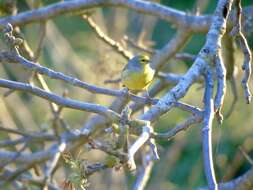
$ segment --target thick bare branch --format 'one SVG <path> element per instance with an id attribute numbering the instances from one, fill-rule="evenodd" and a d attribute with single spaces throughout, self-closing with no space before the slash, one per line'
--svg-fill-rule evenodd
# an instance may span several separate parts
<path id="1" fill-rule="evenodd" d="M 73 1 L 67 1 L 53 4 L 48 6 L 18 14 L 19 15 L 11 16 L 6 18 L 0 19 L 0 25 L 3 26 L 9 23 L 16 25 L 20 25 L 38 21 L 46 20 L 64 14 L 82 11 L 88 10 L 94 8 L 108 6 L 112 6 L 123 7 L 135 10 L 136 11 L 157 16 L 170 22 L 176 25 L 183 25 L 186 20 L 192 17 L 188 15 L 181 11 L 175 10 L 175 9 L 163 6 L 156 3 L 149 2 L 138 0 L 75 0 Z"/>
<path id="2" fill-rule="evenodd" d="M 208 187 L 212 190 L 218 190 L 214 169 L 213 163 L 212 150 L 212 124 L 214 116 L 214 111 L 213 90 L 213 85 L 214 87 L 213 80 L 212 71 L 209 70 L 205 75 L 205 84 L 206 82 L 204 101 L 205 106 L 203 123 L 202 134 L 202 149 L 205 174 L 207 179 Z"/>
<path id="3" fill-rule="evenodd" d="M 23 66 L 27 69 L 38 72 L 39 73 L 47 76 L 51 78 L 61 80 L 74 86 L 76 86 L 89 91 L 89 92 L 102 94 L 121 97 L 122 96 L 126 96 L 135 101 L 146 103 L 150 102 L 147 98 L 138 96 L 131 93 L 123 89 L 124 90 L 113 90 L 95 86 L 82 81 L 78 79 L 64 74 L 60 72 L 57 72 L 53 70 L 48 68 L 32 62 L 19 55 L 7 52 L 0 52 L 0 62 L 20 63 Z"/>
<path id="4" fill-rule="evenodd" d="M 134 170 L 136 169 L 136 165 L 134 159 L 134 157 L 136 153 L 149 138 L 150 138 L 151 130 L 150 122 L 147 122 L 146 126 L 143 126 L 142 129 L 143 130 L 141 134 L 138 138 L 130 148 L 128 152 L 128 161 L 127 165 L 130 170 Z"/>
<path id="5" fill-rule="evenodd" d="M 213 56 L 215 56 L 218 50 L 222 35 L 224 34 L 226 26 L 227 15 L 231 9 L 231 3 L 224 1 L 219 1 L 219 5 L 218 3 L 213 20 L 210 30 L 207 35 L 207 39 L 205 44 L 191 68 L 187 72 L 176 86 L 169 91 L 166 95 L 162 97 L 156 105 L 152 106 L 150 110 L 143 114 L 140 119 L 146 120 L 150 120 L 150 121 L 154 120 L 171 109 L 172 107 L 172 103 L 183 97 L 187 92 L 190 87 L 199 77 L 203 71 L 206 64 L 206 60 L 213 60 Z M 225 8 L 227 10 L 226 15 L 222 14 Z"/>
<path id="6" fill-rule="evenodd" d="M 60 15 L 65 14 L 83 11 L 89 10 L 93 8 L 112 6 L 128 8 L 142 13 L 153 15 L 166 20 L 177 26 L 186 27 L 193 32 L 207 32 L 211 24 L 212 16 L 207 15 L 201 16 L 194 15 L 190 15 L 182 11 L 167 7 L 156 3 L 139 0 L 74 0 L 72 1 L 66 1 L 53 4 L 48 6 L 25 12 L 12 16 L 0 19 L 0 26 L 3 27 L 8 23 L 15 25 L 22 25 L 33 22 L 38 22 L 50 19 Z M 250 7 L 249 10 L 245 11 L 245 18 L 249 17 L 252 13 L 252 7 Z"/>
<path id="7" fill-rule="evenodd" d="M 49 150 L 39 151 L 35 153 L 21 153 L 16 159 L 16 157 L 16 152 L 4 151 L 0 151 L 0 161 L 3 162 L 10 160 L 11 160 L 14 158 L 15 158 L 15 162 L 24 163 L 39 163 L 47 160 L 52 157 L 55 153 L 56 152 L 58 151 L 57 146 L 53 145 L 48 149 Z"/>
<path id="8" fill-rule="evenodd" d="M 96 104 L 82 102 L 68 98 L 64 98 L 55 94 L 51 93 L 48 92 L 39 88 L 25 83 L 10 81 L 11 80 L 0 79 L 0 86 L 6 88 L 12 89 L 19 90 L 31 93 L 44 99 L 48 100 L 64 107 L 91 112 L 100 114 L 111 119 L 112 120 L 117 120 L 120 118 L 119 114 L 118 114 L 104 106 L 103 106 Z"/>

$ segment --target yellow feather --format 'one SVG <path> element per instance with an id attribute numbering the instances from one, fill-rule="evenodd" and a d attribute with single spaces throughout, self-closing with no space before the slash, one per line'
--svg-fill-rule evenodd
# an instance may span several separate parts
<path id="1" fill-rule="evenodd" d="M 122 72 L 121 80 L 122 80 L 123 85 L 125 85 L 128 89 L 133 90 L 143 90 L 147 89 L 147 88 L 152 81 L 154 76 L 154 70 L 147 64 L 141 67 L 140 70 L 136 70 L 124 69 Z"/>

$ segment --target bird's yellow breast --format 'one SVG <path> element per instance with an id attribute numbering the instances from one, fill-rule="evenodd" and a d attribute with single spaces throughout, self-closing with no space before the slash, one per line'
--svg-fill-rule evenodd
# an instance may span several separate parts
<path id="1" fill-rule="evenodd" d="M 154 76 L 154 70 L 150 68 L 149 64 L 148 64 L 144 66 L 143 67 L 141 70 L 128 70 L 130 69 L 123 70 L 121 78 L 122 80 L 123 85 L 125 85 L 128 89 L 133 90 L 144 90 L 148 87 L 152 80 Z"/>

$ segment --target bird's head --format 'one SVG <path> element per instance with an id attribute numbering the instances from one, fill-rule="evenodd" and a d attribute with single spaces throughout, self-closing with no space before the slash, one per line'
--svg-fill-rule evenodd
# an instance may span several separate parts
<path id="1" fill-rule="evenodd" d="M 141 55 L 137 55 L 130 59 L 128 63 L 129 66 L 132 66 L 137 68 L 139 67 L 143 68 L 142 67 L 144 68 L 145 66 L 145 68 L 149 66 L 150 59 L 149 56 L 148 56 L 144 54 L 139 54 Z"/>

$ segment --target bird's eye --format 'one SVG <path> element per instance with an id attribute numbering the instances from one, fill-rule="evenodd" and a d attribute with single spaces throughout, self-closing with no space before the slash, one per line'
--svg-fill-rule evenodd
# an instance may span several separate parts
<path id="1" fill-rule="evenodd" d="M 143 64 L 145 64 L 149 62 L 149 60 L 148 56 L 140 56 L 140 57 L 139 61 Z"/>
<path id="2" fill-rule="evenodd" d="M 140 59 L 140 62 L 145 63 L 147 61 L 144 59 Z"/>

